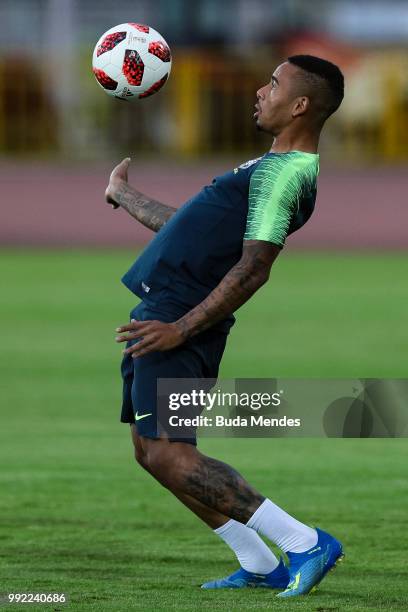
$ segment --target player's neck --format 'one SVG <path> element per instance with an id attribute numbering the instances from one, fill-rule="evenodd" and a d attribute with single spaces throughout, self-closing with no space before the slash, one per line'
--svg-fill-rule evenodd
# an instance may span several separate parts
<path id="1" fill-rule="evenodd" d="M 292 151 L 301 151 L 307 153 L 312 153 L 316 154 L 318 151 L 319 139 L 319 135 L 309 135 L 302 137 L 293 137 L 281 134 L 275 137 L 270 150 L 271 153 L 284 153 Z"/>

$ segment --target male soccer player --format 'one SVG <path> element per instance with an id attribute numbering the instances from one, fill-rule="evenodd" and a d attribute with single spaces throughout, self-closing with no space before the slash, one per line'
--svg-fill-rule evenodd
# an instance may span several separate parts
<path id="1" fill-rule="evenodd" d="M 136 458 L 139 464 L 207 524 L 233 549 L 241 568 L 229 577 L 205 583 L 202 588 L 213 588 L 254 586 L 285 589 L 277 596 L 290 597 L 310 592 L 342 556 L 342 545 L 329 534 L 301 523 L 256 490 L 233 468 L 198 451 L 195 439 L 160 437 L 157 429 L 156 384 L 157 378 L 216 378 L 229 330 L 234 322 L 233 312 L 243 304 L 268 280 L 271 266 L 283 247 L 286 236 L 303 226 L 313 212 L 319 166 L 318 145 L 321 130 L 327 118 L 338 109 L 343 97 L 344 81 L 340 68 L 326 60 L 307 55 L 291 56 L 276 68 L 269 83 L 258 90 L 255 116 L 257 128 L 271 134 L 272 144 L 269 152 L 217 178 L 178 210 L 147 197 L 129 185 L 127 173 L 130 158 L 123 160 L 112 172 L 106 194 L 107 202 L 123 209 L 157 234 L 122 280 L 143 301 L 131 312 L 131 322 L 117 329 L 117 342 L 128 342 L 122 363 L 123 387 L 122 422 L 130 423 Z M 258 534 L 267 537 L 288 555 L 289 567 L 276 558 Z"/>

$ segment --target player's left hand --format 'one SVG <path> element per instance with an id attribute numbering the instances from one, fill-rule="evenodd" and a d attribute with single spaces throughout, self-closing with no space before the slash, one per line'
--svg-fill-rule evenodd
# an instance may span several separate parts
<path id="1" fill-rule="evenodd" d="M 124 354 L 131 354 L 132 358 L 140 357 L 154 351 L 163 351 L 171 349 L 183 343 L 185 339 L 175 323 L 165 323 L 157 320 L 147 321 L 141 321 L 133 320 L 128 324 L 117 328 L 116 331 L 120 333 L 129 332 L 125 335 L 116 336 L 116 342 L 125 342 L 131 340 L 138 339 L 138 342 L 123 351 Z"/>
<path id="2" fill-rule="evenodd" d="M 110 175 L 109 183 L 105 191 L 105 198 L 107 203 L 111 205 L 113 209 L 119 208 L 119 204 L 115 201 L 115 196 L 119 185 L 124 182 L 127 183 L 128 181 L 128 168 L 132 158 L 125 158 L 113 169 Z"/>

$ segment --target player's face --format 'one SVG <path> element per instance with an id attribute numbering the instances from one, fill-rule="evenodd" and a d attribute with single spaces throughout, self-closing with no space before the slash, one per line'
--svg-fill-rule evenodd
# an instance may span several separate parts
<path id="1" fill-rule="evenodd" d="M 287 61 L 276 68 L 269 83 L 268 83 L 257 91 L 257 104 L 255 105 L 256 111 L 254 115 L 258 129 L 277 135 L 285 127 L 292 121 L 292 104 L 294 99 L 293 90 L 293 78 L 297 68 Z"/>

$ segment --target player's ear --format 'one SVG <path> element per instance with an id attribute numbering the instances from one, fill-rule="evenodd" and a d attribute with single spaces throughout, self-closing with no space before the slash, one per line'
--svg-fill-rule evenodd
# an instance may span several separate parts
<path id="1" fill-rule="evenodd" d="M 310 100 L 307 96 L 303 96 L 295 99 L 292 110 L 292 116 L 295 117 L 305 114 L 305 113 L 308 109 L 310 105 Z"/>

